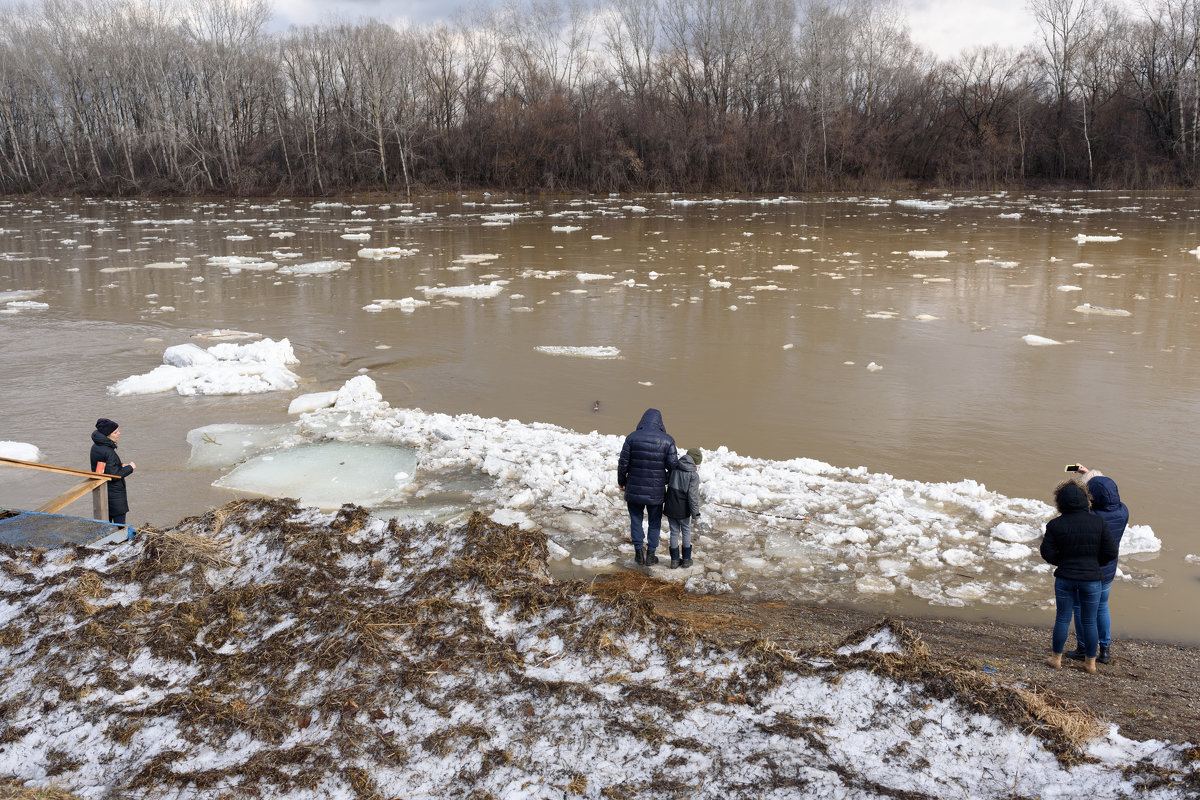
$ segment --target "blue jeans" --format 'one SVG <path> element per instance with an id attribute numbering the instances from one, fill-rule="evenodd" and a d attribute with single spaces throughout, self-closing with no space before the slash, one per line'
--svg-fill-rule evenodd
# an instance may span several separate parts
<path id="1" fill-rule="evenodd" d="M 643 544 L 643 520 L 644 514 L 648 509 L 648 540 L 646 544 L 646 549 L 651 552 L 655 551 L 659 544 L 662 517 L 663 513 L 663 504 L 648 505 L 627 501 L 630 516 L 631 530 L 631 540 L 636 548 L 641 548 Z"/>
<path id="2" fill-rule="evenodd" d="M 1100 646 L 1109 647 L 1111 643 L 1111 618 L 1108 606 L 1108 602 L 1112 585 L 1111 581 L 1102 585 L 1097 614 L 1097 622 L 1098 642 Z M 1077 642 L 1082 643 L 1084 640 L 1081 631 L 1081 606 L 1077 600 L 1074 606 L 1074 624 Z"/>
<path id="3" fill-rule="evenodd" d="M 690 518 L 686 517 L 679 519 L 668 517 L 670 537 L 669 543 L 672 553 L 679 552 L 681 543 L 684 550 L 690 551 L 692 546 L 690 532 Z"/>
<path id="4" fill-rule="evenodd" d="M 1081 604 L 1081 618 L 1083 622 L 1083 640 L 1087 658 L 1095 658 L 1098 652 L 1097 613 L 1102 587 L 1101 580 L 1082 581 L 1060 578 L 1055 578 L 1056 616 L 1052 638 L 1052 648 L 1054 653 L 1063 654 L 1076 603 Z"/>

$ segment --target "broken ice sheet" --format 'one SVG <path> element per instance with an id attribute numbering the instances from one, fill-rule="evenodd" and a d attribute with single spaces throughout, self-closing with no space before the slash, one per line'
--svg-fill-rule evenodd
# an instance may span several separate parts
<path id="1" fill-rule="evenodd" d="M 325 509 L 337 508 L 346 503 L 374 506 L 391 499 L 413 479 L 417 464 L 415 450 L 403 446 L 357 442 L 321 442 L 265 453 L 245 462 L 230 473 L 214 482 L 213 486 L 274 497 L 295 497 L 303 504 Z"/>
<path id="2" fill-rule="evenodd" d="M 293 423 L 272 425 L 216 424 L 200 427 L 188 432 L 186 439 L 191 447 L 188 467 L 228 467 L 241 462 L 265 450 L 276 447 L 297 433 L 297 426 Z"/>

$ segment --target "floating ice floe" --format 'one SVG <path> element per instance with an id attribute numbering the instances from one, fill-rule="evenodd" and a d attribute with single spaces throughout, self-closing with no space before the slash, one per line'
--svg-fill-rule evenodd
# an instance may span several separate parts
<path id="1" fill-rule="evenodd" d="M 715 278 L 711 278 L 708 282 L 709 286 L 713 288 L 729 288 L 732 286 L 732 282 L 728 281 L 721 281 Z"/>
<path id="2" fill-rule="evenodd" d="M 491 253 L 483 253 L 481 254 L 467 254 L 461 255 L 454 259 L 452 263 L 459 264 L 480 264 L 496 260 L 500 258 L 499 254 Z"/>
<path id="3" fill-rule="evenodd" d="M 608 280 L 613 280 L 614 276 L 609 274 L 591 273 L 577 273 L 576 277 L 580 282 L 584 282 Z"/>
<path id="4" fill-rule="evenodd" d="M 1031 334 L 1022 336 L 1022 340 L 1026 343 L 1032 346 L 1040 346 L 1061 345 L 1063 342 L 1042 336 Z"/>
<path id="5" fill-rule="evenodd" d="M 16 301 L 10 301 L 6 303 L 6 310 L 10 313 L 14 313 L 22 311 L 39 310 L 46 310 L 50 308 L 49 304 L 43 302 L 31 300 L 18 300 Z"/>
<path id="6" fill-rule="evenodd" d="M 213 266 L 218 266 L 227 268 L 231 270 L 272 271 L 278 268 L 277 263 L 266 261 L 263 257 L 251 256 L 216 256 L 208 258 L 208 265 Z"/>
<path id="7" fill-rule="evenodd" d="M 40 449 L 34 444 L 12 441 L 0 441 L 0 457 L 32 462 L 39 462 L 41 457 Z"/>
<path id="8" fill-rule="evenodd" d="M 297 426 L 293 423 L 274 425 L 251 425 L 222 423 L 199 427 L 188 432 L 186 439 L 191 448 L 187 466 L 197 468 L 222 468 L 231 467 L 265 450 L 278 447 L 285 442 L 296 440 Z"/>
<path id="9" fill-rule="evenodd" d="M 331 273 L 349 268 L 350 262 L 331 260 L 318 261 L 284 266 L 279 268 L 280 273 L 299 275 Z"/>
<path id="10" fill-rule="evenodd" d="M 343 240 L 352 241 L 366 241 L 370 239 L 370 233 L 364 232 L 360 232 L 358 233 L 346 233 L 339 235 Z"/>
<path id="11" fill-rule="evenodd" d="M 213 486 L 275 497 L 295 497 L 304 504 L 321 508 L 338 508 L 347 502 L 370 507 L 388 501 L 413 480 L 417 465 L 416 455 L 410 448 L 361 442 L 320 442 L 276 450 L 256 456 L 214 482 Z"/>
<path id="12" fill-rule="evenodd" d="M 914 320 L 925 322 L 930 321 L 935 321 L 939 319 L 937 316 L 925 313 L 915 315 Z"/>
<path id="13" fill-rule="evenodd" d="M 416 299 L 412 297 L 408 297 L 400 299 L 381 299 L 375 300 L 370 304 L 363 306 L 363 311 L 374 312 L 379 312 L 391 309 L 398 309 L 406 313 L 410 313 L 421 307 L 427 307 L 431 305 L 430 301 Z"/>
<path id="14" fill-rule="evenodd" d="M 420 250 L 395 247 L 388 247 L 386 248 L 364 248 L 359 250 L 357 254 L 360 258 L 377 260 L 402 258 L 412 256 L 417 254 Z"/>
<path id="15" fill-rule="evenodd" d="M 10 303 L 31 300 L 44 294 L 45 289 L 37 289 L 33 290 L 13 290 L 0 292 L 0 302 Z"/>
<path id="16" fill-rule="evenodd" d="M 1071 285 L 1061 285 L 1057 287 L 1057 291 L 1064 292 L 1071 292 L 1082 291 L 1082 287 Z"/>
<path id="17" fill-rule="evenodd" d="M 896 201 L 896 205 L 917 210 L 930 211 L 941 211 L 948 210 L 952 204 L 947 201 L 932 201 L 916 199 L 905 199 Z"/>
<path id="18" fill-rule="evenodd" d="M 537 346 L 533 349 L 539 352 L 552 355 L 604 359 L 610 359 L 619 357 L 621 353 L 620 348 L 609 346 Z"/>
<path id="19" fill-rule="evenodd" d="M 1185 556 L 1185 562 L 1192 564 L 1200 564 L 1200 555 L 1193 554 L 1189 554 Z"/>
<path id="20" fill-rule="evenodd" d="M 468 298 L 478 298 L 483 299 L 497 297 L 509 281 L 499 280 L 491 283 L 449 287 L 437 287 L 425 288 L 424 292 L 427 297 Z"/>
<path id="21" fill-rule="evenodd" d="M 156 393 L 174 390 L 181 395 L 241 395 L 295 389 L 299 379 L 286 365 L 299 363 L 287 338 L 277 342 L 270 339 L 244 344 L 222 343 L 205 349 L 193 344 L 171 346 L 164 353 L 164 364 L 147 373 L 126 378 L 108 387 L 108 393 L 119 396 Z"/>
<path id="22" fill-rule="evenodd" d="M 581 226 L 572 226 L 568 225 L 560 226 L 551 226 L 551 232 L 570 233 L 578 231 L 582 229 Z"/>
<path id="23" fill-rule="evenodd" d="M 1132 316 L 1132 312 L 1122 309 L 1111 309 L 1084 303 L 1072 309 L 1076 312 L 1084 314 L 1119 317 L 1127 317 Z"/>
<path id="24" fill-rule="evenodd" d="M 882 366 L 872 361 L 866 366 L 866 370 L 870 372 L 876 372 L 882 370 L 883 368 Z"/>
<path id="25" fill-rule="evenodd" d="M 241 234 L 232 234 L 225 237 L 228 241 L 250 241 L 253 237 L 249 235 Z"/>
<path id="26" fill-rule="evenodd" d="M 1074 240 L 1079 243 L 1092 242 L 1115 242 L 1120 241 L 1124 238 L 1120 235 L 1087 235 L 1081 233 L 1074 237 Z"/>
<path id="27" fill-rule="evenodd" d="M 949 251 L 943 250 L 911 250 L 907 252 L 909 256 L 915 259 L 941 259 L 948 257 Z"/>
<path id="28" fill-rule="evenodd" d="M 338 394 L 337 390 L 305 394 L 295 398 L 291 401 L 287 410 L 289 414 L 301 414 L 333 406 L 337 400 Z"/>
<path id="29" fill-rule="evenodd" d="M 177 261 L 170 262 L 155 262 L 145 265 L 145 269 L 162 270 L 171 270 L 186 269 L 188 265 L 185 263 Z"/>

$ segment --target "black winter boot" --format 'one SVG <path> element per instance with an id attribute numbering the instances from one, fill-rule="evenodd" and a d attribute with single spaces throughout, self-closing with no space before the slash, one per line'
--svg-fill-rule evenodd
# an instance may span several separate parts
<path id="1" fill-rule="evenodd" d="M 643 565 L 646 563 L 645 552 L 642 547 L 635 547 L 635 563 L 639 565 Z"/>
<path id="2" fill-rule="evenodd" d="M 682 549 L 682 556 L 681 567 L 687 568 L 691 567 L 693 563 L 691 558 L 692 552 L 692 547 L 687 547 Z"/>
<path id="3" fill-rule="evenodd" d="M 1098 655 L 1097 662 L 1103 664 L 1109 664 L 1111 661 L 1110 646 L 1100 645 Z"/>
<path id="4" fill-rule="evenodd" d="M 1067 658 L 1079 661 L 1083 661 L 1086 657 L 1086 650 L 1083 644 L 1079 642 L 1075 651 L 1071 651 L 1066 653 Z"/>
<path id="5" fill-rule="evenodd" d="M 645 556 L 645 565 L 654 565 L 659 563 L 659 559 L 655 556 L 654 550 L 647 550 Z"/>
<path id="6" fill-rule="evenodd" d="M 670 568 L 679 568 L 681 565 L 680 554 L 679 550 L 671 547 L 670 552 L 671 559 Z"/>

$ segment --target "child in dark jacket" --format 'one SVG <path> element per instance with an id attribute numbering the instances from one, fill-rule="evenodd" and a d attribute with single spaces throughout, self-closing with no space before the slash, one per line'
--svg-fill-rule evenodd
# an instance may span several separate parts
<path id="1" fill-rule="evenodd" d="M 671 568 L 692 567 L 690 525 L 698 522 L 700 515 L 699 477 L 697 466 L 702 462 L 703 456 L 700 448 L 694 447 L 678 460 L 678 466 L 669 473 L 664 511 L 669 521 Z"/>

